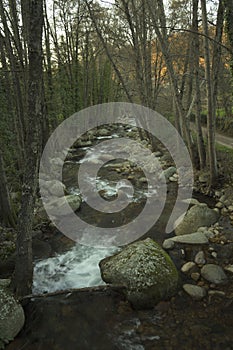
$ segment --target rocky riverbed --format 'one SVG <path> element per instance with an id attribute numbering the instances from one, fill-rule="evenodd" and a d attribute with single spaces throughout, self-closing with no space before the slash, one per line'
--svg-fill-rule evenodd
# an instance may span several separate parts
<path id="1" fill-rule="evenodd" d="M 212 200 L 198 195 L 192 199 L 188 213 L 175 232 L 165 234 L 167 220 L 175 203 L 179 178 L 175 167 L 168 153 L 160 146 L 154 155 L 161 162 L 167 184 L 167 197 L 164 209 L 159 219 L 141 239 L 152 238 L 168 253 L 175 265 L 179 276 L 176 292 L 151 306 L 151 310 L 135 310 L 125 292 L 126 284 L 111 286 L 90 287 L 78 290 L 71 287 L 61 292 L 29 296 L 22 301 L 26 317 L 26 322 L 22 330 L 13 342 L 8 345 L 7 349 L 45 350 L 50 349 L 140 349 L 232 349 L 233 337 L 232 331 L 233 317 L 233 231 L 232 225 L 233 201 L 226 191 L 216 191 Z M 146 181 L 140 169 L 131 162 L 120 160 L 108 163 L 99 174 L 98 183 L 100 194 L 107 200 L 114 199 L 121 186 L 116 188 L 115 184 L 124 179 L 130 180 L 136 188 L 132 203 L 126 208 L 124 215 L 103 215 L 91 209 L 80 196 L 76 175 L 80 165 L 80 161 L 90 146 L 104 138 L 123 136 L 126 134 L 138 140 L 138 128 L 116 127 L 115 129 L 105 128 L 96 130 L 79 141 L 68 154 L 63 173 L 65 190 L 79 216 L 90 223 L 97 223 L 101 226 L 109 227 L 122 225 L 140 213 L 147 198 L 144 194 L 147 188 Z M 74 243 L 59 232 L 49 221 L 38 200 L 35 219 L 35 229 L 33 233 L 33 247 L 35 263 L 41 263 L 47 259 L 74 249 Z M 0 265 L 0 278 L 10 277 L 14 267 L 14 255 L 9 254 L 14 250 L 14 232 L 3 230 L 5 237 L 1 242 L 3 260 Z M 58 268 L 57 274 L 49 278 L 62 282 L 64 276 Z M 57 193 L 55 182 L 47 185 L 48 193 Z M 58 197 L 55 207 L 62 208 L 63 202 Z M 108 153 L 103 152 L 98 157 L 107 160 Z M 157 169 L 150 169 L 151 162 L 148 157 L 148 170 L 153 172 Z M 54 169 L 59 161 L 55 158 L 52 163 Z M 90 164 L 98 161 L 90 156 Z M 154 194 L 159 188 L 152 188 L 150 193 Z M 62 289 L 62 283 L 58 283 L 57 289 Z M 47 182 L 46 175 L 43 180 Z"/>

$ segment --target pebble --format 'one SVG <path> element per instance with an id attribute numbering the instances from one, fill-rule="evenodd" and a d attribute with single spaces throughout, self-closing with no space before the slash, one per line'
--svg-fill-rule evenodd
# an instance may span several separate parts
<path id="1" fill-rule="evenodd" d="M 194 273 L 191 273 L 191 277 L 194 281 L 198 281 L 200 277 L 200 273 L 196 272 L 192 272 Z"/>
<path id="2" fill-rule="evenodd" d="M 216 296 L 214 295 L 219 296 L 225 297 L 223 296 L 225 296 L 225 292 L 217 290 L 209 290 L 208 293 L 209 296 Z"/>
<path id="3" fill-rule="evenodd" d="M 200 232 L 205 232 L 209 229 L 206 227 L 199 227 L 197 231 Z"/>
<path id="4" fill-rule="evenodd" d="M 228 209 L 226 208 L 222 208 L 221 210 L 221 214 L 224 215 L 228 214 Z"/>
<path id="5" fill-rule="evenodd" d="M 216 259 L 217 257 L 217 252 L 213 251 L 211 254 L 212 257 Z"/>
<path id="6" fill-rule="evenodd" d="M 184 284 L 183 287 L 184 291 L 194 299 L 196 300 L 200 300 L 204 298 L 206 296 L 206 292 L 205 288 L 198 286 L 190 284 Z"/>
<path id="7" fill-rule="evenodd" d="M 162 245 L 165 250 L 169 250 L 174 248 L 175 244 L 175 243 L 174 241 L 170 239 L 166 239 L 163 243 L 163 245 Z"/>
<path id="8" fill-rule="evenodd" d="M 225 206 L 224 205 L 222 202 L 218 202 L 215 206 L 216 208 L 221 209 Z"/>
<path id="9" fill-rule="evenodd" d="M 228 272 L 233 273 L 233 265 L 228 265 L 224 267 L 224 270 Z"/>
<path id="10" fill-rule="evenodd" d="M 188 262 L 187 262 L 181 267 L 181 271 L 184 273 L 186 273 L 190 271 L 195 265 L 195 263 L 191 261 Z"/>
<path id="11" fill-rule="evenodd" d="M 205 258 L 204 252 L 203 251 L 199 251 L 196 255 L 194 260 L 197 265 L 204 265 L 206 261 Z"/>
<path id="12" fill-rule="evenodd" d="M 173 182 L 177 182 L 179 180 L 173 176 L 171 177 L 169 177 L 169 181 Z"/>
<path id="13" fill-rule="evenodd" d="M 191 199 L 186 199 L 182 200 L 183 203 L 187 203 L 191 205 L 196 205 L 201 203 L 196 199 L 194 198 L 189 198 Z"/>
<path id="14" fill-rule="evenodd" d="M 219 284 L 226 283 L 227 281 L 227 277 L 225 273 L 221 267 L 217 265 L 213 264 L 207 264 L 202 267 L 201 272 L 202 277 L 208 281 L 215 284 Z"/>

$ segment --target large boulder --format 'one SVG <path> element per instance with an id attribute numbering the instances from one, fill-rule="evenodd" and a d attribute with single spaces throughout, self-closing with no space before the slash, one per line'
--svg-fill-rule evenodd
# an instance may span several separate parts
<path id="1" fill-rule="evenodd" d="M 178 274 L 177 269 L 168 255 L 156 242 L 149 238 L 145 240 L 136 242 L 129 245 L 120 252 L 110 257 L 105 258 L 100 262 L 100 266 L 102 278 L 105 282 L 115 285 L 120 285 L 126 287 L 126 295 L 128 300 L 132 303 L 133 307 L 137 309 L 154 307 L 161 300 L 168 298 L 176 292 L 178 281 Z"/>
<path id="2" fill-rule="evenodd" d="M 177 219 L 181 222 L 179 224 L 175 229 L 175 234 L 178 235 L 183 235 L 195 232 L 197 231 L 199 227 L 208 227 L 213 224 L 216 223 L 219 217 L 219 212 L 215 209 L 210 209 L 206 204 L 202 203 L 200 204 L 195 205 L 188 210 L 185 216 L 179 219 Z"/>
<path id="3" fill-rule="evenodd" d="M 0 349 L 3 349 L 6 344 L 14 339 L 14 338 L 19 332 L 22 328 L 24 324 L 25 320 L 24 312 L 22 307 L 14 298 L 12 294 L 8 288 L 10 280 L 0 280 Z"/>

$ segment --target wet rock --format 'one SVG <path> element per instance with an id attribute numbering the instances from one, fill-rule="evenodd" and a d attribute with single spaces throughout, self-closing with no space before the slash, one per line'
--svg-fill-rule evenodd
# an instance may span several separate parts
<path id="1" fill-rule="evenodd" d="M 209 226 L 213 224 L 218 220 L 219 216 L 219 214 L 217 210 L 211 209 L 205 204 L 198 204 L 200 205 L 195 205 L 188 210 L 186 214 L 183 218 L 182 220 L 175 229 L 176 236 L 177 235 L 184 235 L 190 233 L 196 232 L 200 226 Z"/>
<path id="2" fill-rule="evenodd" d="M 14 299 L 13 295 L 8 288 L 9 284 L 10 284 L 10 280 L 0 280 L 0 308 L 1 312 L 0 313 L 0 348 L 4 348 L 4 344 L 6 344 L 10 341 L 14 339 L 15 337 L 23 327 L 25 321 L 24 312 L 22 306 Z"/>
<path id="3" fill-rule="evenodd" d="M 205 258 L 204 252 L 203 251 L 199 251 L 196 255 L 194 260 L 197 265 L 204 265 L 206 261 Z"/>
<path id="4" fill-rule="evenodd" d="M 222 284 L 227 282 L 227 277 L 225 273 L 221 267 L 217 265 L 213 264 L 207 264 L 202 267 L 201 272 L 202 277 L 208 281 L 215 284 Z"/>
<path id="5" fill-rule="evenodd" d="M 183 287 L 184 291 L 194 299 L 196 300 L 200 300 L 204 298 L 206 296 L 206 292 L 205 288 L 198 286 L 190 284 L 184 284 Z"/>
<path id="6" fill-rule="evenodd" d="M 128 299 L 136 309 L 153 307 L 160 301 L 169 297 L 174 294 L 177 288 L 178 278 L 178 273 L 175 266 L 170 258 L 167 254 L 156 242 L 149 238 L 148 239 L 130 244 L 119 253 L 104 259 L 100 262 L 100 266 L 102 278 L 106 283 L 110 283 L 114 285 L 122 285 L 126 287 L 126 295 Z"/>

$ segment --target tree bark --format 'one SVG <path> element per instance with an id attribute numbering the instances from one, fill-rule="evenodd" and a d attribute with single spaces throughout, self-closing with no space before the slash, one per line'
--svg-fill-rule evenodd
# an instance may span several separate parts
<path id="1" fill-rule="evenodd" d="M 25 168 L 23 180 L 22 197 L 21 208 L 18 220 L 18 232 L 16 246 L 17 255 L 16 260 L 16 264 L 13 283 L 14 290 L 17 296 L 22 296 L 31 293 L 32 282 L 33 278 L 32 251 L 32 240 L 31 235 L 33 220 L 33 216 L 35 197 L 35 193 L 37 181 L 39 160 L 40 152 L 41 134 L 40 130 L 42 114 L 42 39 L 43 11 L 42 0 L 30 0 L 28 18 L 28 60 L 29 64 L 28 83 L 28 125 L 25 143 Z"/>

